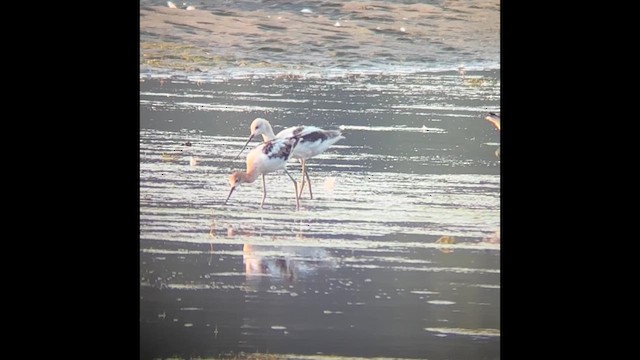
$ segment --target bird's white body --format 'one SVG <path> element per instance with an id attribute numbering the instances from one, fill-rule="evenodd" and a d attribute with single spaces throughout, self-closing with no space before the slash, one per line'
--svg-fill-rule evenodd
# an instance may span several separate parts
<path id="1" fill-rule="evenodd" d="M 313 126 L 296 126 L 284 129 L 275 135 L 271 125 L 266 119 L 256 118 L 251 126 L 251 132 L 252 136 L 262 135 L 264 141 L 268 141 L 277 138 L 283 139 L 296 136 L 300 138 L 300 142 L 296 146 L 293 153 L 290 158 L 297 159 L 307 159 L 321 154 L 338 141 L 344 138 L 339 130 L 326 130 Z"/>
<path id="2" fill-rule="evenodd" d="M 261 174 L 263 178 L 263 195 L 261 208 L 266 197 L 266 187 L 264 179 L 265 174 L 274 172 L 282 168 L 294 183 L 297 205 L 299 208 L 299 201 L 297 187 L 297 183 L 286 170 L 286 165 L 292 151 L 295 147 L 298 140 L 297 138 L 289 138 L 285 139 L 275 139 L 261 144 L 249 152 L 246 159 L 246 171 L 234 171 L 230 176 L 229 181 L 231 188 L 225 204 L 230 197 L 233 191 L 243 183 L 253 183 Z"/>
<path id="3" fill-rule="evenodd" d="M 287 161 L 290 157 L 290 153 L 293 142 L 287 139 L 274 139 L 274 141 L 269 141 L 261 144 L 249 152 L 246 161 L 246 167 L 247 179 L 253 179 L 250 181 L 243 181 L 246 182 L 253 182 L 260 175 L 274 172 L 281 169 L 285 169 Z"/>

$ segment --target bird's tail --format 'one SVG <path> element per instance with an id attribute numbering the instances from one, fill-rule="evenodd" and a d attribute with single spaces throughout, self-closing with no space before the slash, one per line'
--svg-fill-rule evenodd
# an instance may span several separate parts
<path id="1" fill-rule="evenodd" d="M 344 139 L 346 138 L 342 135 L 342 134 L 341 130 L 326 130 L 325 133 L 327 135 L 328 139 L 332 139 L 337 138 L 337 140 Z"/>

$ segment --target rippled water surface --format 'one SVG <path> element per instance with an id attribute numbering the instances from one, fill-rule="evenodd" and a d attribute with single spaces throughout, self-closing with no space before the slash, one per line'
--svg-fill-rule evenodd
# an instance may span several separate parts
<path id="1" fill-rule="evenodd" d="M 162 1 L 141 1 L 140 142 L 140 330 L 141 358 L 235 357 L 239 354 L 268 353 L 280 358 L 367 357 L 439 359 L 498 359 L 500 355 L 500 160 L 495 153 L 500 143 L 500 134 L 483 116 L 500 110 L 500 78 L 497 37 L 498 1 L 365 2 L 289 1 L 208 1 L 191 3 L 197 10 L 171 9 Z M 345 138 L 306 164 L 312 181 L 313 201 L 305 187 L 300 210 L 296 210 L 292 182 L 282 171 L 266 175 L 267 199 L 261 209 L 261 180 L 241 186 L 224 205 L 229 189 L 228 178 L 233 169 L 243 169 L 246 153 L 233 160 L 249 136 L 249 125 L 257 116 L 270 120 L 276 133 L 287 127 L 302 124 L 342 130 Z M 288 170 L 299 179 L 300 164 L 290 161 Z M 443 44 L 432 42 L 441 35 Z"/>

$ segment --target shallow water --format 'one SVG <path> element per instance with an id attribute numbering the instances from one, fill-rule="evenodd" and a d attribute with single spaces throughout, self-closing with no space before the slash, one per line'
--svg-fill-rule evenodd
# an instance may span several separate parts
<path id="1" fill-rule="evenodd" d="M 181 65 L 173 67 L 161 62 L 149 66 L 141 59 L 140 92 L 140 332 L 141 358 L 233 357 L 241 352 L 278 354 L 283 358 L 364 357 L 442 359 L 498 359 L 500 355 L 500 161 L 495 154 L 501 135 L 483 117 L 488 111 L 500 111 L 500 73 L 495 58 L 497 47 L 482 53 L 482 59 L 462 72 L 457 69 L 460 57 L 442 55 L 447 69 L 425 65 L 427 70 L 388 58 L 385 63 L 365 64 L 363 49 L 381 51 L 390 44 L 383 42 L 354 48 L 355 55 L 332 60 L 327 66 L 291 66 L 309 54 L 266 57 L 272 65 L 277 61 L 283 66 L 232 66 L 230 62 L 193 71 L 189 57 L 175 60 Z M 243 169 L 245 155 L 233 160 L 249 136 L 249 125 L 256 116 L 270 120 L 276 133 L 286 127 L 302 124 L 342 130 L 346 138 L 307 163 L 312 182 L 313 201 L 305 187 L 300 210 L 296 212 L 292 181 L 282 172 L 267 175 L 267 198 L 261 210 L 261 181 L 242 185 L 224 205 L 229 190 L 228 177 L 233 169 Z M 347 9 L 330 2 L 218 1 L 195 4 L 198 9 L 231 22 L 251 22 L 250 16 L 284 10 L 298 23 L 305 7 L 334 21 Z M 163 40 L 168 33 L 184 38 L 179 43 L 198 43 L 202 34 L 173 20 L 147 23 L 154 16 L 186 16 L 187 10 L 166 8 L 166 2 L 141 1 L 141 42 Z M 469 17 L 468 13 L 499 12 L 498 2 L 429 2 L 447 16 Z M 365 2 L 348 6 L 389 6 L 395 14 L 408 6 L 423 6 L 402 2 Z M 227 41 L 239 50 L 249 36 L 227 33 L 212 43 Z M 464 34 L 477 20 L 466 20 L 471 23 L 459 33 L 447 28 L 453 39 Z M 287 169 L 299 179 L 300 166 L 292 161 Z M 403 43 L 389 52 L 419 50 Z M 267 24 L 262 24 L 262 32 L 284 32 Z M 318 25 L 307 30 L 319 36 L 324 29 Z M 263 56 L 253 52 L 235 51 L 238 56 Z"/>

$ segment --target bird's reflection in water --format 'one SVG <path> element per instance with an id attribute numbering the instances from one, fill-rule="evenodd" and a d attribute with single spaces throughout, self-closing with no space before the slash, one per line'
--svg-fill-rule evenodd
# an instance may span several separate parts
<path id="1" fill-rule="evenodd" d="M 252 284 L 259 284 L 265 279 L 280 281 L 292 282 L 302 278 L 316 276 L 319 270 L 334 270 L 338 265 L 338 259 L 329 251 L 323 248 L 306 246 L 308 240 L 304 233 L 310 231 L 310 223 L 303 221 L 297 221 L 283 225 L 279 235 L 272 235 L 273 230 L 266 226 L 262 226 L 259 222 L 251 225 L 240 226 L 214 217 L 211 221 L 209 232 L 210 250 L 209 267 L 213 262 L 213 256 L 216 239 L 221 238 L 228 239 L 247 236 L 267 238 L 274 242 L 283 241 L 294 244 L 285 246 L 244 243 L 242 250 L 244 270 L 246 278 Z"/>
<path id="2" fill-rule="evenodd" d="M 300 246 L 295 247 L 291 246 L 285 247 L 245 244 L 243 246 L 243 261 L 245 268 L 245 275 L 247 279 L 260 281 L 266 277 L 274 280 L 295 281 L 300 279 L 317 275 L 318 271 L 322 269 L 334 269 L 338 266 L 337 261 L 326 249 Z"/>
<path id="3" fill-rule="evenodd" d="M 452 250 L 448 245 L 455 244 L 456 240 L 454 236 L 450 236 L 446 235 L 445 236 L 441 236 L 436 242 L 438 244 L 444 244 L 440 246 L 439 245 L 438 250 L 443 253 L 449 253 L 453 252 L 453 248 Z"/>
<path id="4" fill-rule="evenodd" d="M 288 280 L 295 280 L 295 275 L 294 270 L 295 264 L 294 260 L 281 257 L 267 257 L 261 256 L 259 252 L 254 252 L 254 246 L 250 244 L 243 244 L 243 262 L 245 266 L 245 273 L 247 277 L 260 276 L 266 275 L 281 278 Z"/>

